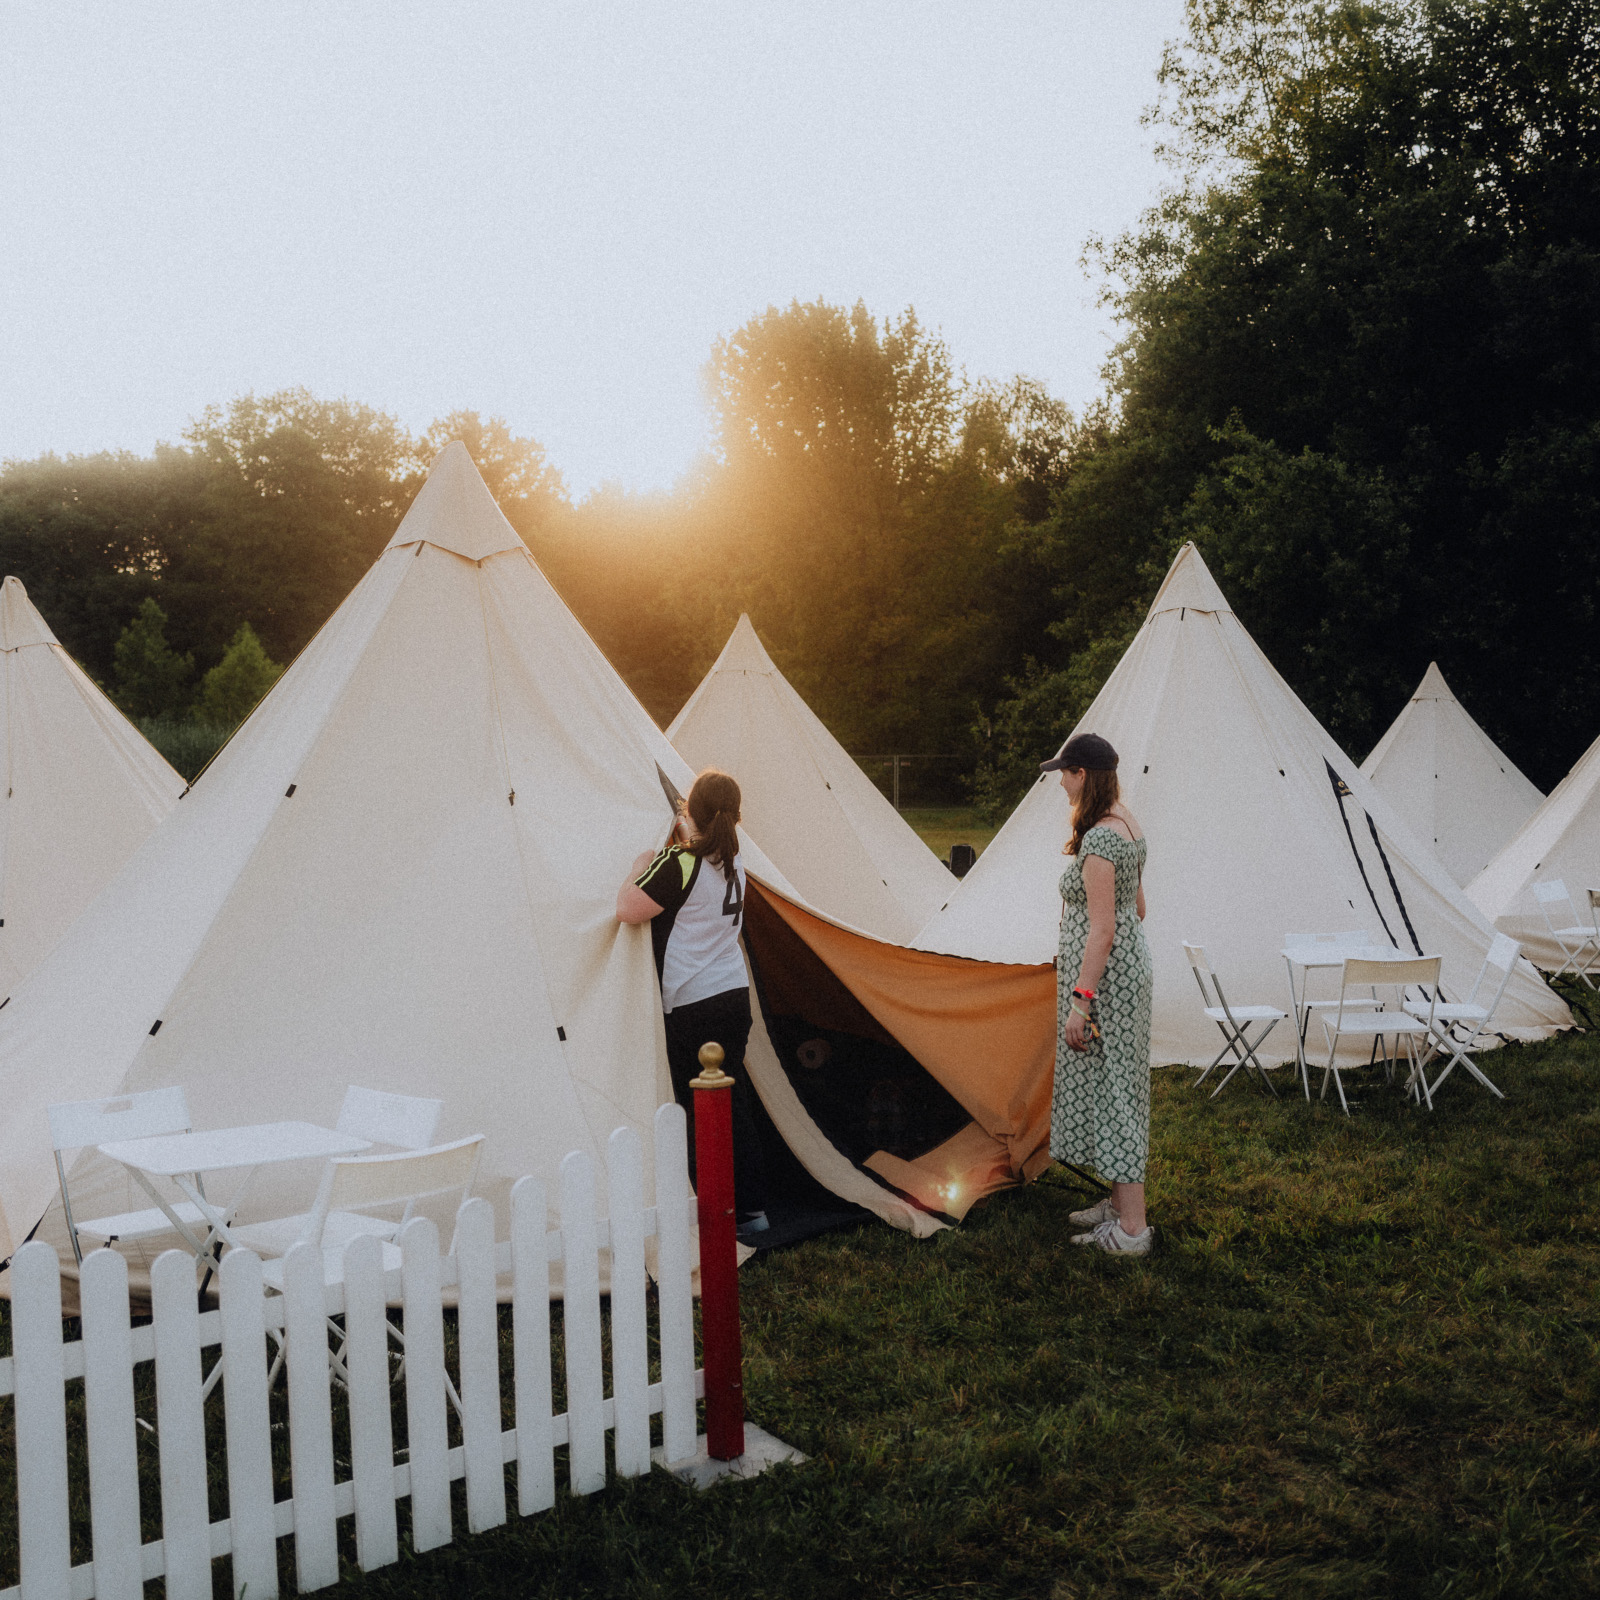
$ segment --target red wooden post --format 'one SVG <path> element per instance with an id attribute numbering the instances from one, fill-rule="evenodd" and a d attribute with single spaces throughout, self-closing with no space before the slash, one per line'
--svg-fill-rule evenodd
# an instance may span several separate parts
<path id="1" fill-rule="evenodd" d="M 694 1092 L 696 1173 L 700 1252 L 702 1324 L 706 1394 L 707 1449 L 711 1459 L 728 1460 L 744 1455 L 744 1418 L 731 1115 L 733 1079 L 720 1070 L 725 1053 L 720 1045 L 708 1042 L 698 1051 L 702 1072 L 690 1082 Z"/>

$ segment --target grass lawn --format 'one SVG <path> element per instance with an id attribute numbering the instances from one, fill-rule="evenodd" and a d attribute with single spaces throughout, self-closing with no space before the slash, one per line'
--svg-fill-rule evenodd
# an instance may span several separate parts
<path id="1" fill-rule="evenodd" d="M 906 807 L 900 813 L 934 853 L 947 860 L 952 843 L 962 842 L 971 844 L 980 855 L 997 831 L 997 827 L 980 822 L 976 810 L 964 807 Z"/>
<path id="2" fill-rule="evenodd" d="M 1065 1216 L 1081 1196 L 1058 1175 L 976 1207 L 964 1226 L 922 1244 L 875 1224 L 753 1262 L 742 1274 L 749 1413 L 812 1457 L 810 1464 L 697 1496 L 659 1473 L 475 1538 L 326 1591 L 342 1600 L 372 1597 L 806 1597 L 1369 1596 L 1563 1596 L 1600 1593 L 1600 1109 L 1600 1039 L 1572 1036 L 1490 1058 L 1507 1104 L 1453 1079 L 1431 1119 L 1374 1087 L 1352 1121 L 1288 1095 L 1270 1104 L 1237 1081 L 1219 1103 L 1198 1098 L 1178 1071 L 1157 1074 L 1150 1198 L 1159 1251 L 1145 1262 L 1117 1261 L 1071 1248 Z M 9 1438 L 0 1439 L 0 1474 L 12 1470 Z"/>

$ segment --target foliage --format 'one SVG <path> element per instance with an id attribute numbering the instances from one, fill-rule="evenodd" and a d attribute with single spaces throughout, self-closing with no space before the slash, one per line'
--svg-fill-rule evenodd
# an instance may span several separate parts
<path id="1" fill-rule="evenodd" d="M 241 625 L 221 661 L 204 676 L 192 713 L 194 720 L 207 726 L 233 728 L 246 717 L 282 674 L 283 667 L 269 659 L 251 625 L 247 622 Z"/>
<path id="2" fill-rule="evenodd" d="M 158 717 L 177 710 L 194 669 L 193 655 L 180 655 L 171 648 L 166 637 L 167 616 L 154 598 L 143 599 L 135 616 L 116 640 L 113 653 L 117 697 L 125 711 L 136 717 Z"/>
<path id="3" fill-rule="evenodd" d="M 233 724 L 220 726 L 196 721 L 192 715 L 139 718 L 137 724 L 142 734 L 177 772 L 191 783 L 221 748 L 233 731 Z"/>
<path id="4" fill-rule="evenodd" d="M 1127 333 L 1108 370 L 1114 408 L 1085 439 L 1050 519 L 1032 534 L 1030 557 L 1056 598 L 1054 636 L 1068 656 L 1122 632 L 1152 596 L 1162 566 L 1185 536 L 1198 540 L 1241 617 L 1315 715 L 1357 757 L 1372 746 L 1432 658 L 1506 753 L 1549 788 L 1591 739 L 1600 672 L 1600 391 L 1588 380 L 1600 351 L 1600 3 L 1533 0 L 1367 5 L 1258 0 L 1190 0 L 1187 38 L 1167 53 L 1160 121 L 1180 182 L 1130 234 L 1095 253 Z M 1028 725 L 1039 683 L 1022 678 L 995 725 Z M 992 756 L 979 792 L 1006 793 L 1003 754 Z"/>
<path id="5" fill-rule="evenodd" d="M 1591 1034 L 1495 1054 L 1503 1105 L 1455 1075 L 1431 1118 L 1374 1084 L 1353 1120 L 1291 1094 L 1271 1103 L 1237 1084 L 1211 1103 L 1173 1071 L 1155 1075 L 1150 1194 L 1158 1251 L 1144 1262 L 1115 1261 L 1068 1246 L 1066 1213 L 1085 1199 L 1058 1174 L 978 1205 L 960 1228 L 920 1242 L 875 1222 L 751 1262 L 740 1274 L 749 1415 L 812 1457 L 806 1465 L 699 1495 L 659 1473 L 579 1499 L 561 1490 L 553 1510 L 469 1537 L 458 1486 L 457 1543 L 364 1577 L 355 1569 L 352 1519 L 339 1523 L 345 1582 L 333 1595 L 354 1599 L 501 1594 L 630 1600 L 964 1595 L 981 1600 L 1070 1600 L 1087 1596 L 1458 1597 L 1566 1597 L 1600 1590 L 1595 1419 L 1600 1393 L 1600 1121 L 1592 1091 L 1600 1050 Z M 0 1584 L 15 1582 L 15 1492 L 0 1480 Z M 147 1537 L 159 1537 L 156 1451 L 141 1445 Z M 73 1485 L 82 1492 L 81 1385 L 71 1385 Z M 291 1489 L 285 1432 L 273 1435 L 278 1495 Z M 75 1560 L 89 1560 L 86 1493 L 74 1522 Z M 135 1403 L 148 1419 L 153 1381 L 142 1366 Z M 10 1440 L 0 1437 L 0 1474 L 11 1470 Z M 221 1416 L 207 1430 L 221 1464 Z"/>

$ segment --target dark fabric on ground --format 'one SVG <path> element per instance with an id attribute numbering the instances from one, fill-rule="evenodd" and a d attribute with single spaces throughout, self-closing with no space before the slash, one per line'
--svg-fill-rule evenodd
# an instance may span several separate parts
<path id="1" fill-rule="evenodd" d="M 834 1200 L 834 1208 L 795 1206 L 780 1200 L 768 1206 L 769 1228 L 761 1233 L 749 1235 L 742 1241 L 762 1253 L 787 1247 L 836 1229 L 877 1222 L 874 1214 L 861 1207 L 845 1206 L 834 1197 L 827 1197 Z"/>
<path id="2" fill-rule="evenodd" d="M 694 1093 L 688 1085 L 701 1071 L 697 1052 L 707 1042 L 719 1043 L 726 1054 L 721 1069 L 734 1080 L 731 1106 L 736 1210 L 741 1216 L 768 1209 L 769 1189 L 762 1143 L 754 1112 L 754 1092 L 745 1069 L 745 1054 L 752 1023 L 749 990 L 741 987 L 675 1009 L 664 1017 L 669 1065 L 675 1098 L 685 1108 L 689 1122 L 689 1162 L 692 1182 L 695 1170 Z"/>

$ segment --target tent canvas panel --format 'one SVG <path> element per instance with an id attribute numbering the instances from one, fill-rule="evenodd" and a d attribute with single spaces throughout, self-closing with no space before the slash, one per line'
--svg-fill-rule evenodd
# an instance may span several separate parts
<path id="1" fill-rule="evenodd" d="M 765 843 L 785 875 L 810 905 L 880 938 L 905 942 L 946 895 L 954 879 L 777 669 L 747 618 L 742 615 L 720 657 L 667 730 L 675 747 L 696 771 L 712 765 L 733 773 L 742 788 L 744 824 Z"/>
<path id="2" fill-rule="evenodd" d="M 1503 754 L 1450 691 L 1436 664 L 1430 664 L 1421 685 L 1359 769 L 1418 837 L 1430 844 L 1458 886 L 1469 884 L 1537 808 L 1544 797 Z"/>
<path id="3" fill-rule="evenodd" d="M 1567 886 L 1580 925 L 1591 919 L 1587 890 L 1600 888 L 1600 742 L 1598 738 L 1539 808 L 1471 884 L 1467 892 L 1474 905 L 1502 931 L 1519 940 L 1530 958 L 1549 971 L 1559 969 L 1566 958 L 1551 935 L 1531 891 L 1533 883 L 1559 878 Z"/>
<path id="4" fill-rule="evenodd" d="M 59 646 L 15 577 L 0 584 L 0 746 L 7 764 L 0 809 L 0 999 L 40 962 L 75 919 L 175 805 L 185 786 L 182 779 Z"/>

